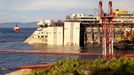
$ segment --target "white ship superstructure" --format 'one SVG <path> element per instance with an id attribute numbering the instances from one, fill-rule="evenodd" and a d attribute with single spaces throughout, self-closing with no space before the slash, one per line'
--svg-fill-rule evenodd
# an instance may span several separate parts
<path id="1" fill-rule="evenodd" d="M 52 20 L 41 20 L 36 24 L 38 25 L 38 29 L 32 34 L 30 38 L 25 41 L 26 42 L 33 44 L 34 43 L 42 43 L 50 45 L 63 45 L 63 27 L 61 26 L 55 26 Z M 30 40 L 33 39 L 35 40 Z M 59 40 L 60 38 L 60 42 Z"/>

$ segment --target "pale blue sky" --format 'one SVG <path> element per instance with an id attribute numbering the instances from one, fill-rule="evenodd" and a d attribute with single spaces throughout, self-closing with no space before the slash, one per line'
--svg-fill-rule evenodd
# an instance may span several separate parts
<path id="1" fill-rule="evenodd" d="M 96 8 L 98 8 L 98 4 L 99 0 L 0 0 L 0 23 L 7 22 L 30 22 L 37 21 L 41 19 L 64 19 L 66 15 L 73 13 L 84 13 L 88 15 L 93 14 L 94 14 L 94 11 L 92 11 Z M 112 0 L 113 2 L 113 9 L 117 9 L 118 8 L 122 10 L 126 10 L 130 12 L 134 12 L 134 0 Z M 105 11 L 107 11 L 107 5 L 109 0 L 102 0 L 103 2 Z"/>

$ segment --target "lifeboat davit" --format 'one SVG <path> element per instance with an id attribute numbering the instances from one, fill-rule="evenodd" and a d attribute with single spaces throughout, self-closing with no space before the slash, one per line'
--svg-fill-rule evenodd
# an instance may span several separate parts
<path id="1" fill-rule="evenodd" d="M 22 29 L 16 25 L 13 30 L 15 32 L 22 32 Z"/>

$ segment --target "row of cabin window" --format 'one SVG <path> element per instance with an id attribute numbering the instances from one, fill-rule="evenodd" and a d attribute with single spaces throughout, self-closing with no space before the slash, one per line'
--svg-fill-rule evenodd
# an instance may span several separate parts
<path id="1" fill-rule="evenodd" d="M 47 38 L 49 36 L 38 36 L 38 38 Z"/>
<path id="2" fill-rule="evenodd" d="M 53 33 L 51 32 L 47 32 L 45 33 L 44 34 L 50 34 Z M 53 32 L 54 33 L 54 34 L 59 33 L 60 34 L 62 32 Z M 44 33 L 42 31 L 41 33 L 39 33 L 37 34 L 42 34 Z"/>

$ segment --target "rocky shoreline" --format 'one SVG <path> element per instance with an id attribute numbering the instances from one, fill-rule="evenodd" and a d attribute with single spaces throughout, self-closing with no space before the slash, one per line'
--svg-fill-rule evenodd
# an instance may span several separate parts
<path id="1" fill-rule="evenodd" d="M 6 75 L 134 75 L 134 58 L 128 57 L 121 57 L 115 58 L 115 57 L 111 59 L 103 59 L 89 60 L 85 60 L 70 58 L 72 59 L 67 58 L 69 59 L 64 59 L 59 61 L 55 63 L 53 67 L 46 69 L 23 69 L 13 72 L 5 74 Z"/>

